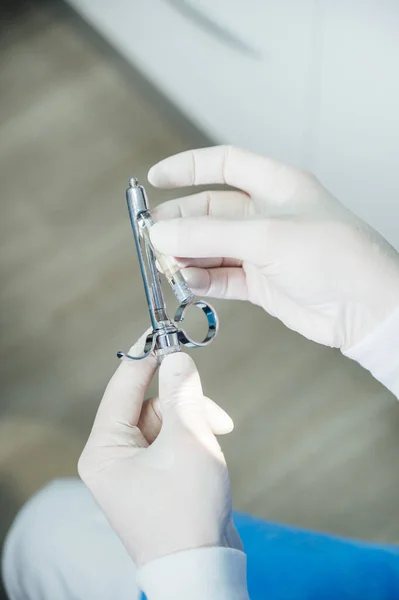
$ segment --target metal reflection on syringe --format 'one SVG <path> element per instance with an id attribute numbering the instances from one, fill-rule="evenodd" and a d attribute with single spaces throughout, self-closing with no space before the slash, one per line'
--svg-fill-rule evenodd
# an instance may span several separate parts
<path id="1" fill-rule="evenodd" d="M 150 229 L 155 224 L 150 212 L 145 190 L 134 177 L 129 180 L 129 186 L 126 192 L 126 197 L 129 215 L 134 237 L 151 322 L 152 332 L 147 336 L 142 354 L 134 356 L 118 351 L 118 357 L 123 360 L 139 360 L 148 356 L 151 352 L 155 354 L 159 361 L 167 354 L 181 351 L 181 344 L 190 347 L 200 347 L 208 345 L 213 340 L 217 333 L 219 324 L 217 315 L 213 307 L 203 300 L 197 300 L 188 286 L 176 260 L 157 251 L 152 244 L 150 236 Z M 186 312 L 191 306 L 201 308 L 207 320 L 208 330 L 207 334 L 201 342 L 193 341 L 179 325 L 184 319 Z M 178 308 L 172 321 L 168 315 L 162 289 L 159 270 L 162 272 L 172 289 L 179 303 Z"/>

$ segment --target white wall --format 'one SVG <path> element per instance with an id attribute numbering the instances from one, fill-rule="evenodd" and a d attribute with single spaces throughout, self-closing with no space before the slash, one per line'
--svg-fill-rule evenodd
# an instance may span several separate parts
<path id="1" fill-rule="evenodd" d="M 195 123 L 217 141 L 237 144 L 312 169 L 335 195 L 379 230 L 399 249 L 399 1 L 392 0 L 173 0 L 68 0 L 71 4 L 129 60 L 166 94 Z"/>

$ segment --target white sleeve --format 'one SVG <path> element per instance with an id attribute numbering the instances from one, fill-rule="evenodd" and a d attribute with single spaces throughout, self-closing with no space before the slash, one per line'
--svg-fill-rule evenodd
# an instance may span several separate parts
<path id="1" fill-rule="evenodd" d="M 149 600 L 249 600 L 246 579 L 246 555 L 241 551 L 228 548 L 212 547 L 184 551 L 166 556 L 148 563 L 138 570 L 137 578 L 138 584 Z"/>
<path id="2" fill-rule="evenodd" d="M 362 341 L 343 353 L 346 356 L 356 361 L 372 373 L 372 375 L 394 394 L 399 400 L 399 306 L 394 313 L 376 330 L 367 336 Z"/>

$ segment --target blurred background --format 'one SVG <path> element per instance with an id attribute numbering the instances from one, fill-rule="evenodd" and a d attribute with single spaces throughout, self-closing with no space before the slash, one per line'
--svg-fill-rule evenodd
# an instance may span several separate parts
<path id="1" fill-rule="evenodd" d="M 399 83 L 395 75 L 399 58 L 399 10 L 396 1 L 271 1 L 87 0 L 14 2 L 3 3 L 0 40 L 1 297 L 0 398 L 0 540 L 4 538 L 13 516 L 26 499 L 49 479 L 76 474 L 76 461 L 88 435 L 102 391 L 118 363 L 114 352 L 128 348 L 147 326 L 148 318 L 124 198 L 127 181 L 133 174 L 145 183 L 149 167 L 163 157 L 186 149 L 217 143 L 234 143 L 313 170 L 328 188 L 399 247 L 398 205 Z M 219 338 L 208 349 L 194 353 L 207 394 L 225 407 L 235 420 L 235 432 L 221 440 L 230 468 L 235 508 L 277 521 L 352 537 L 396 543 L 399 539 L 398 471 L 399 411 L 396 400 L 366 372 L 334 351 L 304 340 L 252 305 L 215 302 L 222 323 Z M 172 197 L 173 193 L 148 189 L 152 205 Z"/>

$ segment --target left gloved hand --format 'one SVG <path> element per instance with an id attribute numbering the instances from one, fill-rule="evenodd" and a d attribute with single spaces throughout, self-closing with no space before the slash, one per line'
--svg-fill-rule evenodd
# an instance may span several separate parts
<path id="1" fill-rule="evenodd" d="M 221 546 L 241 549 L 241 543 L 231 518 L 231 494 L 226 462 L 215 435 L 231 431 L 233 425 L 229 416 L 213 402 L 203 396 L 200 379 L 195 364 L 187 354 L 178 353 L 165 357 L 159 371 L 159 398 L 144 402 L 144 395 L 157 367 L 156 359 L 152 356 L 140 361 L 122 363 L 109 383 L 101 403 L 89 438 L 78 465 L 80 475 L 138 566 L 165 555 L 188 549 L 210 546 Z"/>

